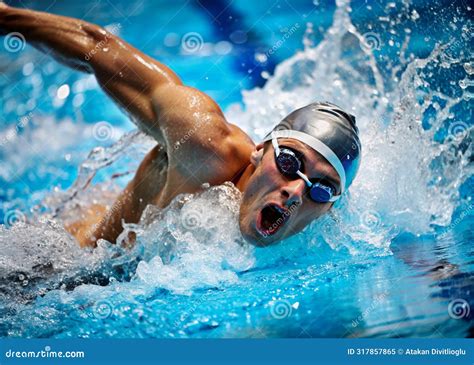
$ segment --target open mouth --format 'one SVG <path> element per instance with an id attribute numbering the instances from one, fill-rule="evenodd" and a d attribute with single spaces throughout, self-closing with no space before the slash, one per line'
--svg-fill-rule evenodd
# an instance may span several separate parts
<path id="1" fill-rule="evenodd" d="M 285 209 L 275 204 L 267 204 L 261 211 L 257 219 L 257 228 L 260 234 L 265 237 L 273 235 L 285 224 L 289 217 L 288 211 Z"/>

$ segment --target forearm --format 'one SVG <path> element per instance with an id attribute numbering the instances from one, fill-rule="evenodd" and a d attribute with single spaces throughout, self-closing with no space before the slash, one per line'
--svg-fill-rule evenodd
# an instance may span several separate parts
<path id="1" fill-rule="evenodd" d="M 178 77 L 166 66 L 152 59 L 121 39 L 99 26 L 77 19 L 41 12 L 4 6 L 0 8 L 0 33 L 18 32 L 22 34 L 27 41 L 42 51 L 49 53 L 61 63 L 89 72 L 94 72 L 99 78 L 110 78 L 119 75 L 123 82 L 143 92 L 151 87 L 163 82 L 181 83 Z"/>
<path id="2" fill-rule="evenodd" d="M 114 100 L 118 104 L 126 110 L 138 124 L 147 130 L 156 129 L 151 134 L 160 139 L 155 124 L 157 117 L 151 103 L 151 96 L 154 90 L 164 84 L 181 84 L 180 79 L 170 69 L 99 26 L 77 19 L 24 9 L 19 9 L 5 6 L 0 3 L 0 36 L 13 32 L 18 32 L 37 48 L 55 57 L 59 62 L 80 70 L 94 73 L 100 85 Z"/>
<path id="3" fill-rule="evenodd" d="M 29 10 L 9 7 L 2 7 L 0 10 L 0 33 L 5 34 L 12 32 L 18 32 L 22 34 L 28 42 L 43 51 L 48 52 L 59 61 L 73 67 L 89 72 L 93 71 L 93 63 L 87 60 L 89 52 L 94 49 L 95 45 L 108 37 L 107 32 L 98 26 L 76 19 Z"/>

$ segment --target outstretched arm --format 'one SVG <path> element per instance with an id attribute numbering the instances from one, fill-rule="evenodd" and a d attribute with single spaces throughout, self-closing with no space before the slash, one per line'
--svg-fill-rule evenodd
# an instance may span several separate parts
<path id="1" fill-rule="evenodd" d="M 95 74 L 101 87 L 128 113 L 139 127 L 167 148 L 170 163 L 186 168 L 197 178 L 207 182 L 228 180 L 241 167 L 242 161 L 247 161 L 253 142 L 240 128 L 227 122 L 219 106 L 206 94 L 194 88 L 183 85 L 179 78 L 168 67 L 146 55 L 104 29 L 98 26 L 76 19 L 23 9 L 11 8 L 0 2 L 0 35 L 18 31 L 37 48 L 50 54 L 62 63 L 80 70 Z M 214 159 L 219 167 L 224 159 L 228 165 L 220 178 L 213 170 L 213 181 L 206 169 L 201 168 L 202 164 L 211 166 Z"/>
<path id="2" fill-rule="evenodd" d="M 60 62 L 76 69 L 95 74 L 100 85 L 121 107 L 127 111 L 139 127 L 159 140 L 163 141 L 163 136 L 157 123 L 160 117 L 152 102 L 152 97 L 160 86 L 180 86 L 181 82 L 177 75 L 164 65 L 151 58 L 99 26 L 77 19 L 24 9 L 12 8 L 0 2 L 0 35 L 15 32 L 21 33 L 27 41 L 43 52 L 49 53 Z"/>

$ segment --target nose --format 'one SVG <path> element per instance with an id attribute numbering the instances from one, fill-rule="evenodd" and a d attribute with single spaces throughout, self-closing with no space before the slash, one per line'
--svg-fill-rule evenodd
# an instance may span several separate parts
<path id="1" fill-rule="evenodd" d="M 298 205 L 302 204 L 303 195 L 306 188 L 306 184 L 304 180 L 300 179 L 294 179 L 296 180 L 287 181 L 286 185 L 283 187 L 282 192 L 283 197 L 286 198 L 286 205 L 289 207 L 293 205 Z"/>

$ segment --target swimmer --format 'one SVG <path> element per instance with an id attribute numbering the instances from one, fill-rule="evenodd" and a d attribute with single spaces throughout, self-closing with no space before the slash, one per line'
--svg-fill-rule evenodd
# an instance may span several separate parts
<path id="1" fill-rule="evenodd" d="M 294 111 L 286 117 L 259 143 L 255 144 L 247 134 L 237 126 L 227 121 L 222 111 L 215 101 L 203 92 L 185 85 L 170 68 L 136 49 L 99 26 L 80 20 L 47 13 L 15 8 L 0 3 L 0 35 L 18 31 L 35 47 L 74 69 L 94 74 L 103 90 L 124 110 L 141 130 L 154 138 L 159 143 L 144 158 L 132 179 L 110 207 L 93 207 L 91 215 L 66 228 L 76 237 L 81 246 L 94 246 L 99 238 L 114 243 L 123 229 L 122 222 L 137 223 L 147 205 L 152 204 L 164 209 L 178 194 L 200 192 L 203 183 L 218 185 L 230 180 L 242 193 L 239 220 L 240 232 L 248 242 L 258 246 L 267 246 L 299 232 L 312 221 L 324 215 L 347 190 L 355 178 L 360 162 L 361 146 L 354 117 L 332 103 L 316 102 Z"/>

